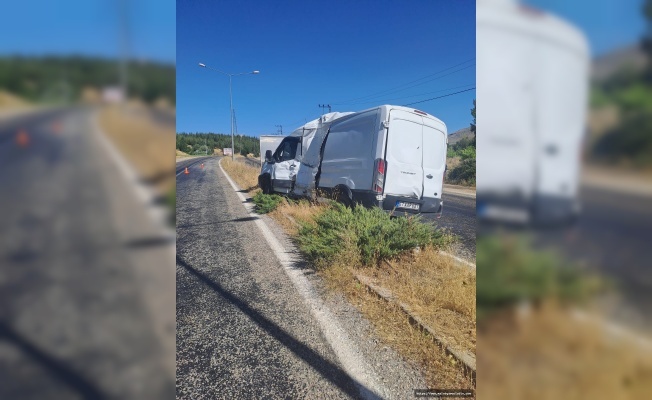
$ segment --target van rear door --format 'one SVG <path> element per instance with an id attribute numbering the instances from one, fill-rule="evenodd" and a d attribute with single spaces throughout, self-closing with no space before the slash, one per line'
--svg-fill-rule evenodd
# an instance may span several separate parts
<path id="1" fill-rule="evenodd" d="M 423 119 L 418 115 L 395 109 L 390 111 L 386 155 L 387 167 L 384 193 L 392 195 L 396 195 L 420 199 L 422 195 L 423 184 L 422 153 L 423 144 L 422 135 Z"/>
<path id="2" fill-rule="evenodd" d="M 441 198 L 443 181 L 443 176 L 445 171 L 446 159 L 446 134 L 440 130 L 427 125 L 423 125 L 423 171 L 424 175 L 423 186 L 423 197 L 432 198 Z"/>

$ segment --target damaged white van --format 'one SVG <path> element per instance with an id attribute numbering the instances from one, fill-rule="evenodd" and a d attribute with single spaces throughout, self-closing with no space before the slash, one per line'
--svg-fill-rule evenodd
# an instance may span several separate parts
<path id="1" fill-rule="evenodd" d="M 477 2 L 477 96 L 479 104 L 477 119 L 482 132 L 477 138 L 477 148 L 481 150 L 477 159 L 477 207 L 479 219 L 528 225 L 571 223 L 580 213 L 579 191 L 582 144 L 584 140 L 589 88 L 590 53 L 586 37 L 574 26 L 549 13 L 523 6 L 515 0 L 483 0 Z"/>
<path id="2" fill-rule="evenodd" d="M 346 205 L 361 204 L 367 207 L 377 206 L 389 211 L 416 213 L 432 213 L 441 215 L 443 206 L 442 199 L 443 180 L 446 166 L 447 136 L 447 126 L 439 119 L 422 111 L 400 106 L 384 105 L 341 117 L 331 122 L 327 129 L 316 129 L 309 147 L 302 156 L 299 168 L 292 191 L 293 195 L 314 198 L 319 192 L 335 197 Z"/>
<path id="3" fill-rule="evenodd" d="M 290 194 L 294 186 L 295 178 L 300 166 L 300 162 L 304 154 L 309 148 L 315 135 L 318 130 L 327 131 L 333 121 L 341 117 L 351 114 L 353 112 L 333 112 L 324 115 L 296 129 L 282 140 L 274 150 L 265 149 L 264 154 L 261 140 L 261 156 L 265 157 L 261 167 L 261 171 L 258 178 L 259 186 L 265 194 L 277 193 Z M 275 136 L 277 140 L 281 137 Z"/>

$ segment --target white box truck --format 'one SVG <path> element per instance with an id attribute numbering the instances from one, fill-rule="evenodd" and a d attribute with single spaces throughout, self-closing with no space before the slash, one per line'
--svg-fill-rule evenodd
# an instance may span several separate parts
<path id="1" fill-rule="evenodd" d="M 356 203 L 369 207 L 377 206 L 389 211 L 416 213 L 433 213 L 441 215 L 443 206 L 442 199 L 443 179 L 446 166 L 447 126 L 439 119 L 422 111 L 400 106 L 384 105 L 337 118 L 325 126 L 315 130 L 311 144 L 302 156 L 292 193 L 297 196 L 315 197 L 319 191 L 348 205 Z"/>
<path id="2" fill-rule="evenodd" d="M 476 7 L 477 35 L 477 118 L 479 130 L 477 137 L 477 210 L 479 218 L 520 223 L 545 223 L 571 220 L 579 211 L 578 187 L 583 136 L 585 131 L 590 56 L 587 42 L 583 34 L 571 25 L 550 14 L 522 6 L 516 0 L 478 0 Z"/>
<path id="3" fill-rule="evenodd" d="M 264 158 L 267 150 L 271 150 L 273 153 L 278 147 L 278 146 L 285 137 L 286 136 L 274 135 L 261 135 L 259 138 L 260 156 L 261 166 L 264 162 Z"/>
<path id="4" fill-rule="evenodd" d="M 261 170 L 258 180 L 263 193 L 269 194 L 274 193 L 290 194 L 294 186 L 296 174 L 299 170 L 301 158 L 310 146 L 317 131 L 327 129 L 334 120 L 351 113 L 332 112 L 324 115 L 296 129 L 289 136 L 272 136 L 266 137 L 266 147 L 263 153 L 263 136 L 261 136 Z M 271 148 L 271 138 L 278 138 L 276 147 Z"/>

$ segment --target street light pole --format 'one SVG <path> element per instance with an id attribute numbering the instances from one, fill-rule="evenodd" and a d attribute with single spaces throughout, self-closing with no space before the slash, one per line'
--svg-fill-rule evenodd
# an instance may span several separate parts
<path id="1" fill-rule="evenodd" d="M 229 79 L 230 99 L 230 116 L 231 128 L 232 148 L 232 160 L 234 160 L 235 149 L 234 146 L 234 131 L 233 116 L 233 112 L 232 91 L 232 75 L 229 75 Z"/>
<path id="2" fill-rule="evenodd" d="M 233 112 L 232 89 L 232 77 L 235 76 L 247 74 L 259 74 L 260 72 L 259 70 L 255 70 L 251 72 L 246 72 L 234 74 L 224 72 L 210 67 L 202 63 L 198 63 L 200 67 L 206 68 L 223 74 L 229 76 L 229 83 L 230 105 L 230 122 L 231 128 L 232 148 L 231 146 L 232 152 L 232 160 L 234 160 L 234 155 L 235 151 L 234 144 L 234 125 Z"/>

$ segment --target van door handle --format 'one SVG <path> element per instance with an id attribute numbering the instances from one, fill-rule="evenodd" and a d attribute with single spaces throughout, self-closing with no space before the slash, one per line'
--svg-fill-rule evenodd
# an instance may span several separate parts
<path id="1" fill-rule="evenodd" d="M 429 179 L 432 179 L 433 177 L 433 175 L 429 174 L 425 176 Z"/>

